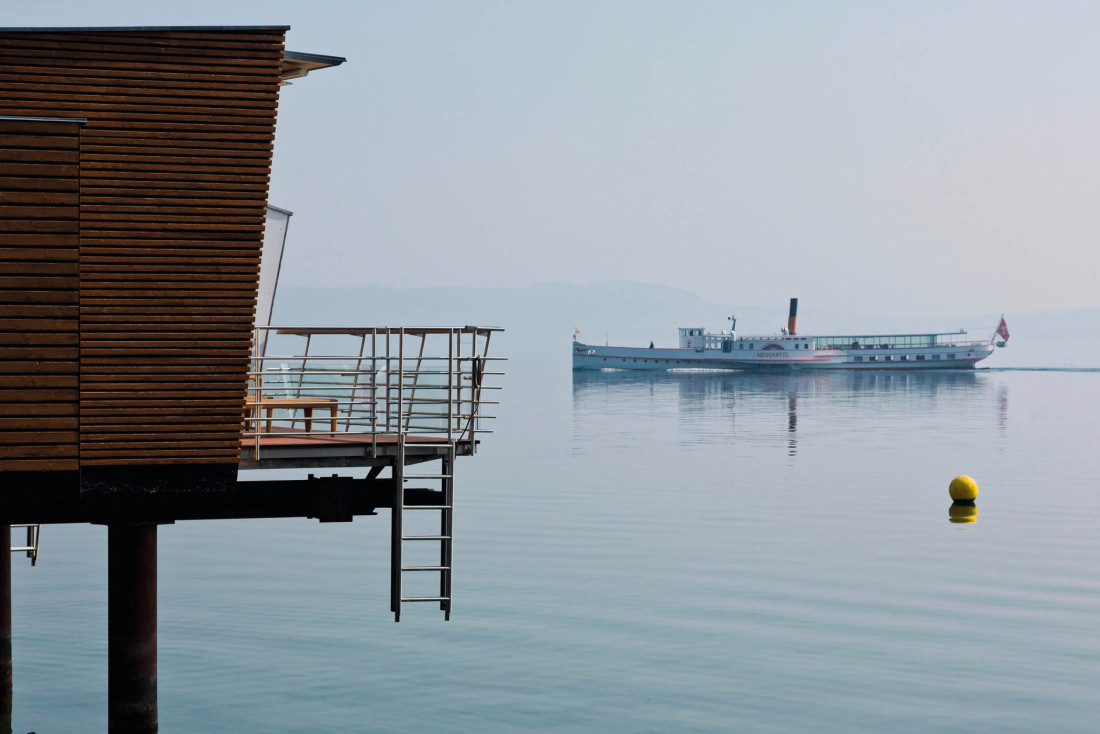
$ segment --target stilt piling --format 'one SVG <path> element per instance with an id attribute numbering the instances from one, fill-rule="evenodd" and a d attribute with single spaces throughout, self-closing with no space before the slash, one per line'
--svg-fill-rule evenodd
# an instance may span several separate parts
<path id="1" fill-rule="evenodd" d="M 157 705 L 157 525 L 113 524 L 108 526 L 108 729 L 111 734 L 155 734 L 158 730 Z"/>

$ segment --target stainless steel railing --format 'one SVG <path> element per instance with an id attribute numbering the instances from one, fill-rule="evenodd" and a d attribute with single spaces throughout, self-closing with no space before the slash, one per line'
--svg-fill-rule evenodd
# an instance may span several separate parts
<path id="1" fill-rule="evenodd" d="M 497 327 L 378 327 L 360 328 L 258 327 L 254 343 L 263 345 L 264 353 L 253 357 L 245 406 L 245 439 L 255 447 L 257 459 L 265 437 L 309 436 L 353 437 L 376 442 L 379 435 L 396 434 L 413 444 L 418 437 L 476 444 L 477 435 L 492 432 L 484 426 L 494 416 L 484 413 L 485 407 L 499 404 L 488 396 L 501 387 L 495 381 L 504 371 L 489 369 L 504 359 L 488 355 L 491 338 Z"/>

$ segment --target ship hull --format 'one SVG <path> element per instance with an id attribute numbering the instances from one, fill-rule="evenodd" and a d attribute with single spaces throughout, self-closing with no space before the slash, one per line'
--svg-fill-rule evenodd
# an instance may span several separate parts
<path id="1" fill-rule="evenodd" d="M 993 352 L 992 345 L 979 344 L 953 349 L 809 350 L 803 351 L 762 349 L 741 354 L 732 354 L 709 349 L 675 348 L 649 348 L 597 346 L 574 342 L 572 361 L 574 370 L 600 370 L 605 369 L 662 371 L 684 369 L 723 370 L 751 370 L 760 371 L 851 369 L 856 370 L 971 369 Z"/>

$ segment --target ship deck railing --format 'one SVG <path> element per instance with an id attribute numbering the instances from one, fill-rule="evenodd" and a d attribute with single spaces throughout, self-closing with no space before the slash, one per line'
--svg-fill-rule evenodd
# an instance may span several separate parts
<path id="1" fill-rule="evenodd" d="M 255 331 L 258 356 L 253 357 L 245 406 L 240 462 L 241 469 L 375 465 L 391 460 L 399 444 L 427 460 L 454 444 L 459 455 L 475 454 L 481 436 L 488 434 L 502 370 L 503 358 L 489 355 L 491 337 L 500 327 L 261 327 Z"/>
<path id="2" fill-rule="evenodd" d="M 861 337 L 855 336 L 841 337 L 813 337 L 815 349 L 846 350 L 887 349 L 959 349 L 977 346 L 986 346 L 990 344 L 990 339 L 962 339 L 949 337 L 967 336 L 963 334 L 950 335 L 945 334 L 938 335 L 914 335 L 910 337 L 901 336 L 893 337 Z M 926 338 L 930 336 L 937 338 L 926 341 L 911 341 L 907 343 L 899 340 L 919 337 Z M 878 342 L 864 340 L 881 339 L 887 340 Z"/>

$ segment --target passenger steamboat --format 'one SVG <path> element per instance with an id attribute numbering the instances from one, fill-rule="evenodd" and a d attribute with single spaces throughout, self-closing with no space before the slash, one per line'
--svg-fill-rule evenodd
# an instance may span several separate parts
<path id="1" fill-rule="evenodd" d="M 722 370 L 801 369 L 969 369 L 992 354 L 995 348 L 1006 346 L 1009 334 L 1003 315 L 993 335 L 986 339 L 971 339 L 965 329 L 956 332 L 873 335 L 852 334 L 815 336 L 801 335 L 796 331 L 798 298 L 791 298 L 788 326 L 775 335 L 739 335 L 736 330 L 736 318 L 731 316 L 731 329 L 715 333 L 692 327 L 679 329 L 679 347 L 672 348 L 600 346 L 585 344 L 577 340 L 578 329 L 573 336 L 573 370 L 621 369 L 638 370 L 711 369 Z"/>

